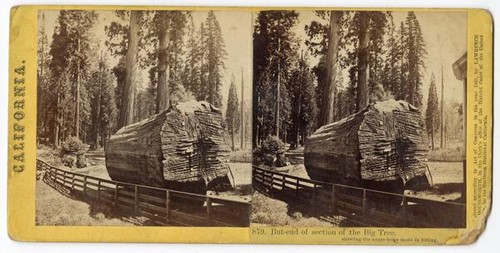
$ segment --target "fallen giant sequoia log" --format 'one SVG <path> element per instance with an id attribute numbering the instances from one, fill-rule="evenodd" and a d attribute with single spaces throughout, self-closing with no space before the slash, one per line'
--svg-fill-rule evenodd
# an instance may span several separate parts
<path id="1" fill-rule="evenodd" d="M 205 194 L 207 189 L 215 188 L 222 183 L 229 183 L 227 176 L 229 169 L 227 162 L 229 154 L 229 150 L 225 140 L 225 124 L 220 110 L 206 102 L 191 101 L 172 106 L 168 109 L 145 120 L 124 127 L 111 137 L 106 148 L 106 167 L 111 178 L 115 180 Z"/>
<path id="2" fill-rule="evenodd" d="M 370 105 L 363 110 L 339 121 L 323 126 L 307 139 L 304 152 L 305 166 L 311 179 L 370 188 L 398 193 L 402 193 L 406 189 L 422 189 L 430 186 L 429 173 L 425 160 L 428 150 L 428 143 L 423 120 L 420 111 L 405 101 L 389 100 Z"/>

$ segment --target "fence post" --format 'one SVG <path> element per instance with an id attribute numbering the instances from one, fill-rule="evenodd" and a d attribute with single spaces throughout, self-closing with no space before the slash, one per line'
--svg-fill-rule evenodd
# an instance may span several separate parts
<path id="1" fill-rule="evenodd" d="M 317 203 L 315 201 L 316 193 L 317 188 L 316 190 L 316 188 L 317 186 L 315 182 L 313 185 L 313 190 L 311 200 L 310 198 L 311 204 Z"/>
<path id="2" fill-rule="evenodd" d="M 284 191 L 286 186 L 286 179 L 285 175 L 282 175 L 282 191 Z"/>
<path id="3" fill-rule="evenodd" d="M 272 175 L 271 173 L 265 173 L 265 179 L 264 177 L 266 184 L 266 185 L 268 188 L 272 188 Z M 270 179 L 270 175 L 268 174 L 271 174 L 271 178 Z M 271 183 L 270 182 L 271 179 Z"/>
<path id="4" fill-rule="evenodd" d="M 97 194 L 97 200 L 100 201 L 100 197 L 101 193 L 100 195 L 101 187 L 101 181 L 102 180 L 98 179 Z"/>
<path id="5" fill-rule="evenodd" d="M 366 219 L 367 207 L 366 190 L 367 189 L 363 189 L 363 193 L 362 208 L 362 218 L 364 222 Z"/>
<path id="6" fill-rule="evenodd" d="M 317 185 L 318 184 L 314 183 L 313 196 L 314 199 L 317 195 Z"/>
<path id="7" fill-rule="evenodd" d="M 407 200 L 405 195 L 403 195 L 402 203 L 403 205 L 402 204 L 403 225 L 406 226 L 408 225 L 407 208 Z"/>
<path id="8" fill-rule="evenodd" d="M 135 185 L 134 188 L 134 212 L 136 212 L 137 214 L 139 207 L 138 208 L 139 203 L 139 190 L 137 185 Z"/>
<path id="9" fill-rule="evenodd" d="M 71 186 L 71 190 L 74 190 L 75 179 L 75 175 L 76 174 L 72 173 L 72 179 Z"/>
<path id="10" fill-rule="evenodd" d="M 85 196 L 87 193 L 87 176 L 84 176 L 83 188 L 83 192 Z"/>
<path id="11" fill-rule="evenodd" d="M 118 198 L 119 184 L 117 183 L 115 183 L 115 188 L 114 203 L 115 208 L 118 204 Z"/>
<path id="12" fill-rule="evenodd" d="M 67 173 L 68 172 L 64 171 L 63 176 L 63 185 L 65 188 L 66 185 Z"/>
<path id="13" fill-rule="evenodd" d="M 300 182 L 298 178 L 296 180 L 296 186 L 295 184 L 296 189 L 295 192 L 295 196 L 298 197 L 299 193 L 299 182 Z"/>
<path id="14" fill-rule="evenodd" d="M 212 210 L 212 205 L 210 197 L 207 196 L 206 198 L 207 210 L 206 209 L 207 213 L 206 212 L 207 216 L 207 220 L 209 226 L 210 225 L 212 224 L 212 218 L 211 220 L 212 213 L 210 212 L 212 212 L 211 208 Z"/>
<path id="15" fill-rule="evenodd" d="M 264 171 L 262 174 L 262 185 L 265 187 L 267 187 L 266 178 L 266 174 Z"/>
<path id="16" fill-rule="evenodd" d="M 271 172 L 270 179 L 270 183 L 269 181 L 270 185 L 269 185 L 272 190 L 274 186 L 274 175 L 276 174 L 272 173 Z"/>
<path id="17" fill-rule="evenodd" d="M 168 190 L 166 190 L 166 217 L 165 216 L 167 223 L 170 222 L 170 191 Z"/>
<path id="18" fill-rule="evenodd" d="M 274 178 L 275 174 L 273 172 L 270 177 L 270 188 L 273 189 L 274 189 L 274 185 L 275 177 Z"/>
<path id="19" fill-rule="evenodd" d="M 333 184 L 332 183 L 331 199 L 332 197 L 331 202 L 333 214 L 336 214 L 336 191 L 335 187 L 337 187 Z"/>

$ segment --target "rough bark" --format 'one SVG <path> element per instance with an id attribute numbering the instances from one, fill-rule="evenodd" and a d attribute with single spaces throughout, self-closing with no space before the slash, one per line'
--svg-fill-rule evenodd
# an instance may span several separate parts
<path id="1" fill-rule="evenodd" d="M 126 78 L 125 83 L 123 87 L 122 100 L 122 104 L 120 110 L 120 115 L 118 125 L 118 127 L 122 127 L 131 124 L 134 120 L 135 94 L 135 81 L 137 73 L 136 65 L 137 61 L 137 56 L 138 50 L 140 18 L 141 15 L 139 11 L 131 11 L 130 18 L 130 33 L 126 58 Z"/>
<path id="2" fill-rule="evenodd" d="M 325 98 L 323 101 L 322 115 L 323 115 L 322 125 L 334 122 L 335 112 L 334 104 L 335 94 L 335 82 L 337 70 L 337 66 L 339 47 L 339 42 L 340 38 L 339 34 L 340 28 L 340 21 L 342 16 L 342 12 L 338 11 L 330 11 L 330 25 L 329 40 L 327 56 L 327 61 L 326 94 Z"/>
<path id="3" fill-rule="evenodd" d="M 232 125 L 233 127 L 231 129 L 231 150 L 234 151 L 235 151 L 235 145 L 234 134 L 235 136 L 234 129 L 234 117 L 232 120 Z"/>
<path id="4" fill-rule="evenodd" d="M 81 48 L 81 44 L 80 33 L 78 34 L 77 43 L 77 52 L 78 56 L 77 63 L 77 74 L 76 95 L 75 101 L 76 105 L 75 116 L 75 132 L 76 138 L 80 139 L 79 138 L 80 126 L 80 98 L 81 78 L 81 64 L 80 60 Z M 78 18 L 78 22 L 80 21 Z"/>
<path id="5" fill-rule="evenodd" d="M 244 138 L 244 130 L 245 132 L 244 126 L 245 122 L 244 121 L 244 102 L 243 104 L 244 97 L 244 93 L 243 70 L 242 68 L 241 77 L 241 96 L 240 115 L 240 131 L 241 135 L 240 142 L 240 149 L 243 150 L 245 141 Z"/>
<path id="6" fill-rule="evenodd" d="M 168 61 L 169 56 L 168 49 L 169 51 L 170 35 L 169 31 L 170 27 L 170 15 L 168 11 L 161 11 L 160 14 L 160 28 L 158 36 L 159 42 L 158 67 L 158 78 L 157 97 L 156 114 L 168 108 L 169 106 L 169 89 L 168 84 L 170 76 L 170 65 Z"/>
<path id="7" fill-rule="evenodd" d="M 368 90 L 369 68 L 369 49 L 370 35 L 369 31 L 370 21 L 370 12 L 361 12 L 360 15 L 359 39 L 358 60 L 358 75 L 357 98 L 357 111 L 361 110 L 367 106 L 369 102 Z"/>
<path id="8" fill-rule="evenodd" d="M 434 150 L 435 150 L 435 140 L 434 135 L 435 129 L 434 122 L 434 118 L 433 116 L 432 121 L 431 126 L 432 124 L 431 133 L 431 149 Z"/>
<path id="9" fill-rule="evenodd" d="M 440 148 L 444 148 L 445 146 L 445 130 L 444 132 L 445 127 L 444 108 L 444 82 L 443 71 L 443 67 L 441 67 L 441 101 L 440 124 Z"/>

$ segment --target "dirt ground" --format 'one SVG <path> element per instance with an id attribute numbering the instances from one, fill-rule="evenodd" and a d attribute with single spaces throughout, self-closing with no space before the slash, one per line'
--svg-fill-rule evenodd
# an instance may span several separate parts
<path id="1" fill-rule="evenodd" d="M 252 212 L 251 216 L 252 226 L 341 226 L 343 217 L 323 217 L 320 215 L 314 214 L 314 210 L 308 211 L 307 207 L 302 208 L 298 208 L 278 199 L 274 199 L 261 193 L 256 191 L 253 195 L 252 204 Z M 405 194 L 409 196 L 441 201 L 460 201 L 462 185 L 463 185 L 463 166 L 461 162 L 428 162 L 428 164 L 434 184 L 430 190 L 418 192 L 406 191 Z M 303 164 L 294 164 L 280 169 L 282 172 L 305 178 L 309 178 L 306 170 Z"/>
<path id="2" fill-rule="evenodd" d="M 336 226 L 335 220 L 332 222 L 330 217 L 313 216 L 297 209 L 284 202 L 267 196 L 255 190 L 252 200 L 252 205 L 251 222 L 252 226 L 283 226 L 306 227 L 329 227 Z M 331 221 L 326 221 L 327 218 Z"/>
<path id="3" fill-rule="evenodd" d="M 142 219 L 128 217 L 118 218 L 114 215 L 108 209 L 89 204 L 83 201 L 74 199 L 63 190 L 58 190 L 52 187 L 42 180 L 36 180 L 36 191 L 35 206 L 36 210 L 35 214 L 35 224 L 40 226 L 49 225 L 60 225 L 73 226 L 77 225 L 84 226 L 133 226 L 140 223 Z"/>
<path id="4" fill-rule="evenodd" d="M 429 199 L 443 201 L 458 201 L 461 197 L 461 193 L 463 185 L 464 180 L 463 175 L 463 162 L 428 162 L 428 164 L 432 177 L 434 184 L 432 188 L 426 191 L 420 192 L 406 192 L 407 195 Z"/>
<path id="5" fill-rule="evenodd" d="M 214 192 L 208 192 L 208 195 L 227 199 L 243 201 L 247 202 L 251 201 L 252 197 L 252 172 L 251 163 L 229 163 L 230 169 L 231 167 L 231 172 L 234 177 L 234 182 L 235 186 L 233 190 L 218 193 Z"/>
<path id="6" fill-rule="evenodd" d="M 431 173 L 434 184 L 432 188 L 426 191 L 419 192 L 411 191 L 406 191 L 405 194 L 415 197 L 419 197 L 427 199 L 445 201 L 458 200 L 461 196 L 461 191 L 463 183 L 463 166 L 462 162 L 433 162 L 427 162 Z M 309 178 L 306 170 L 303 164 L 294 164 L 281 169 L 289 171 L 286 173 L 305 178 Z"/>
<path id="7" fill-rule="evenodd" d="M 209 191 L 207 195 L 228 199 L 249 202 L 251 199 L 252 188 L 251 183 L 251 175 L 252 171 L 250 162 L 231 162 L 229 165 L 231 169 L 230 177 L 235 186 L 232 190 L 225 192 L 215 192 Z M 110 178 L 105 166 L 104 150 L 99 150 L 97 151 L 89 151 L 86 155 L 89 166 L 79 169 L 72 169 L 72 171 L 83 174 L 110 180 Z M 60 167 L 66 168 L 60 164 L 57 164 L 57 158 L 46 149 L 40 149 L 38 152 L 38 156 L 50 163 Z M 234 176 L 234 182 L 232 179 Z"/>
<path id="8" fill-rule="evenodd" d="M 251 167 L 251 163 L 229 163 L 234 180 L 234 189 L 224 192 L 218 192 L 209 191 L 207 194 L 211 196 L 234 200 L 238 200 L 247 202 L 251 200 L 251 174 L 252 172 Z M 89 156 L 89 160 L 93 165 L 87 167 L 83 169 L 78 173 L 81 173 L 91 175 L 97 177 L 106 179 L 110 179 L 108 173 L 104 164 L 104 158 L 96 157 Z"/>

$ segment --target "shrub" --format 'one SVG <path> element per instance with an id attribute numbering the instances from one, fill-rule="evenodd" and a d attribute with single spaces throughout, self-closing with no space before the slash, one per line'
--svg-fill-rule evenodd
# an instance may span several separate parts
<path id="1" fill-rule="evenodd" d="M 285 143 L 282 141 L 276 136 L 274 136 L 268 135 L 264 141 L 262 143 L 262 152 L 267 153 L 283 153 L 285 150 Z"/>
<path id="2" fill-rule="evenodd" d="M 73 167 L 82 168 L 88 166 L 86 156 L 85 158 L 85 153 L 87 150 L 87 146 L 76 137 L 70 137 L 61 145 L 61 155 L 62 163 L 69 167 Z"/>
<path id="3" fill-rule="evenodd" d="M 287 160 L 284 154 L 286 147 L 284 142 L 280 140 L 277 136 L 268 135 L 262 143 L 261 147 L 254 149 L 253 153 L 254 159 L 254 164 L 257 165 L 264 164 L 271 167 L 282 167 L 287 165 Z"/>
<path id="4" fill-rule="evenodd" d="M 78 155 L 80 154 L 84 154 L 87 148 L 85 144 L 77 138 L 75 137 L 69 137 L 62 145 L 61 149 L 61 153 L 64 155 L 65 154 L 74 154 Z"/>

